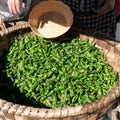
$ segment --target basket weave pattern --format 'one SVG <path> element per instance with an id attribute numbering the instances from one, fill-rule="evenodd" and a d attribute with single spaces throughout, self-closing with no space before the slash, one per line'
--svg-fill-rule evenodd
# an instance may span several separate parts
<path id="1" fill-rule="evenodd" d="M 11 102 L 5 101 L 7 100 L 0 99 L 0 120 L 102 120 L 102 118 L 109 108 L 111 108 L 114 103 L 114 102 L 120 95 L 120 84 L 118 84 L 115 89 L 114 89 L 108 94 L 104 97 L 100 99 L 85 105 L 81 106 L 66 108 L 57 109 L 52 109 L 36 108 L 28 106 L 23 105 L 15 104 Z M 113 68 L 115 71 L 116 69 L 119 74 L 120 77 L 120 67 L 119 69 L 120 63 L 120 47 L 119 43 L 112 42 L 108 40 L 102 40 L 96 39 L 92 37 L 84 35 L 81 34 L 80 37 L 83 38 L 88 38 L 90 42 L 95 42 L 97 47 L 101 49 L 106 57 L 107 57 L 108 62 Z M 13 33 L 13 32 L 25 29 L 29 27 L 27 23 L 24 24 L 20 25 L 17 25 L 11 28 L 6 29 L 5 31 L 1 31 L 0 34 L 0 57 L 1 57 L 6 49 L 8 49 L 12 41 L 11 42 L 7 36 Z"/>

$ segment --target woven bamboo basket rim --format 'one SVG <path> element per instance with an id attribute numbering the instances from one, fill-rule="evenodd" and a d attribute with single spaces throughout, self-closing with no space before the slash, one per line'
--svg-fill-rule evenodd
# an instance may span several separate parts
<path id="1" fill-rule="evenodd" d="M 110 92 L 105 96 L 102 98 L 97 100 L 90 103 L 85 104 L 85 105 L 73 107 L 63 108 L 48 109 L 44 108 L 39 108 L 23 105 L 13 103 L 3 99 L 0 99 L 0 110 L 1 110 L 10 114 L 13 114 L 19 116 L 26 116 L 39 118 L 44 119 L 58 118 L 63 117 L 77 116 L 80 115 L 92 113 L 97 112 L 95 111 L 100 110 L 104 107 L 111 104 L 114 101 L 120 96 L 120 83 L 118 83 L 118 85 Z M 12 34 L 12 32 L 13 32 L 25 29 L 30 27 L 29 26 L 28 23 L 27 23 L 20 25 L 16 25 L 11 28 L 6 29 L 5 31 L 1 31 L 0 34 L 1 37 L 7 36 L 8 34 Z"/>

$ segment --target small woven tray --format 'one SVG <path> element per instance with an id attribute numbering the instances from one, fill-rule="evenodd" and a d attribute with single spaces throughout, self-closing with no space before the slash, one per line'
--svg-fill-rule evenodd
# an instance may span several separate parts
<path id="1" fill-rule="evenodd" d="M 116 99 L 120 96 L 120 84 L 118 84 L 111 92 L 104 97 L 100 99 L 90 103 L 86 104 L 82 106 L 79 106 L 67 108 L 46 109 L 42 108 L 37 108 L 24 105 L 16 104 L 11 102 L 5 101 L 7 100 L 0 99 L 0 120 L 100 120 L 106 113 L 114 104 Z M 118 43 L 107 40 L 102 40 L 98 39 L 82 34 L 80 34 L 80 36 L 83 40 L 83 38 L 88 38 L 90 42 L 95 42 L 97 46 L 98 47 L 102 50 L 109 63 L 113 68 L 115 71 L 116 69 L 119 74 L 120 77 L 120 44 Z M 7 29 L 3 31 L 0 31 L 0 56 L 2 56 L 3 55 L 5 50 L 7 50 L 12 43 L 13 41 L 10 40 L 9 36 L 16 32 L 16 31 L 20 32 L 20 30 L 23 30 L 28 29 L 31 34 L 31 30 L 29 28 L 28 24 L 25 22 L 24 24 L 16 25 Z"/>

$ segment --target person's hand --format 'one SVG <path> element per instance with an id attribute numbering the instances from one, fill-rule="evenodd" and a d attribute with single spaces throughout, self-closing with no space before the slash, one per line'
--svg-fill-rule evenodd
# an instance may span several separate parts
<path id="1" fill-rule="evenodd" d="M 20 14 L 21 12 L 21 10 L 20 6 L 21 8 L 20 4 L 20 0 L 8 0 L 7 2 L 9 10 L 10 13 L 13 14 Z M 26 6 L 26 1 L 28 0 L 23 0 L 22 5 L 23 8 L 27 7 Z"/>
<path id="2" fill-rule="evenodd" d="M 97 4 L 96 5 L 96 9 L 94 11 L 95 13 L 100 14 L 105 14 L 112 10 L 115 6 L 116 0 L 98 0 Z"/>

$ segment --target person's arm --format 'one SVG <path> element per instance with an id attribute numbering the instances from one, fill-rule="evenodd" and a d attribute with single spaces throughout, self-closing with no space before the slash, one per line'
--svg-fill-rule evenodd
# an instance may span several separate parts
<path id="1" fill-rule="evenodd" d="M 20 14 L 21 12 L 21 8 L 20 10 L 21 5 L 20 7 L 21 1 L 22 0 L 8 0 L 7 2 L 9 10 L 10 13 L 13 14 Z M 24 9 L 26 5 L 26 1 L 28 0 L 23 0 L 22 5 L 22 6 Z"/>
<path id="2" fill-rule="evenodd" d="M 96 9 L 94 11 L 95 13 L 100 14 L 105 14 L 112 10 L 113 9 L 114 9 L 116 2 L 116 0 L 98 0 L 97 4 L 96 5 Z"/>

